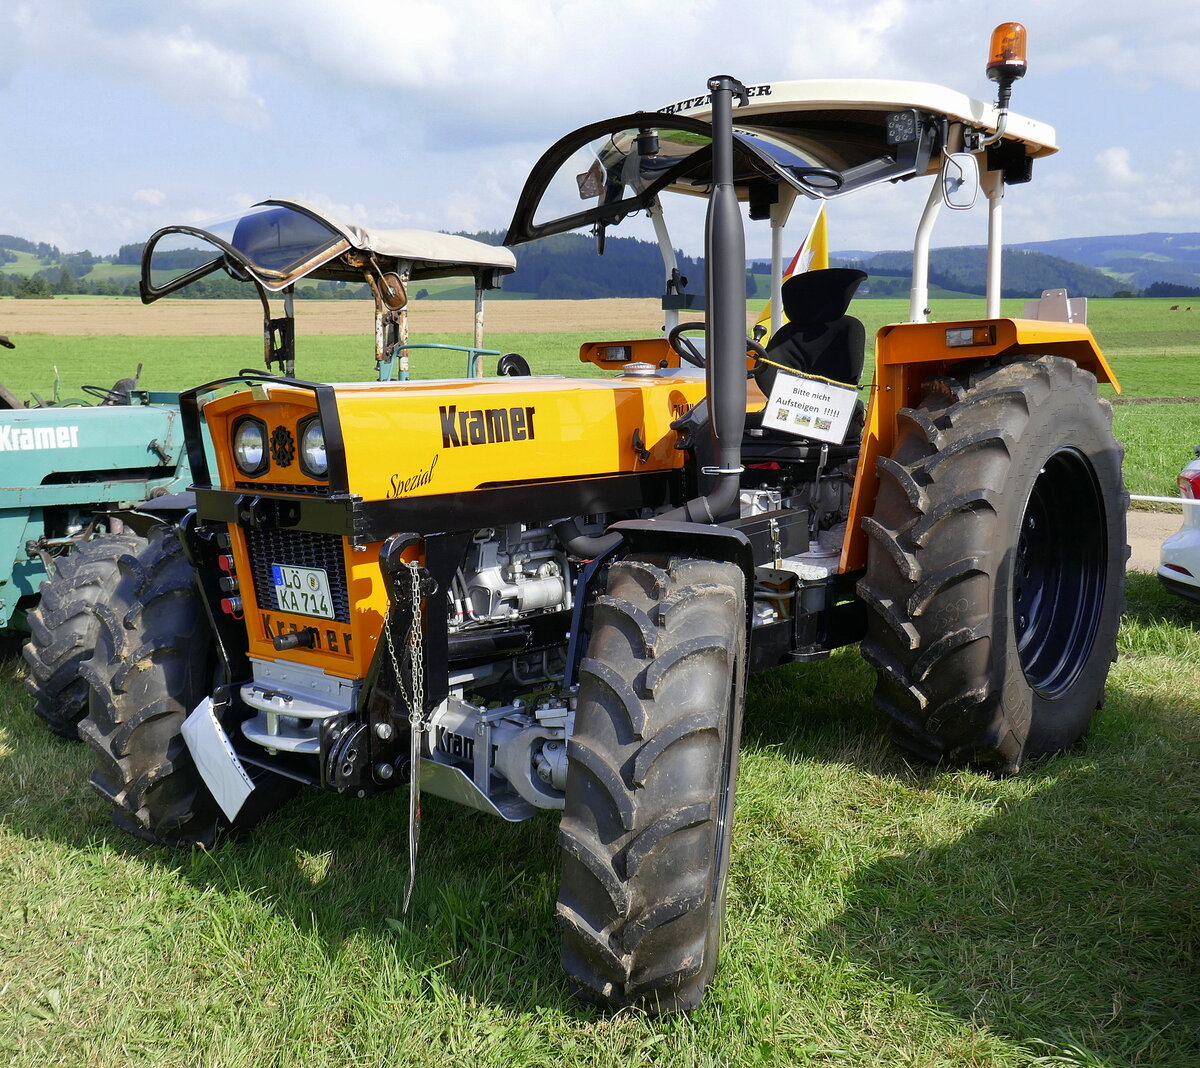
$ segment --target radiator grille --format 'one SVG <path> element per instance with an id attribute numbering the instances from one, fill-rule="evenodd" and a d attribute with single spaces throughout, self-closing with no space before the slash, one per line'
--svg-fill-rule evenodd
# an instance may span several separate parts
<path id="1" fill-rule="evenodd" d="M 330 493 L 328 485 L 262 483 L 238 481 L 234 483 L 237 489 L 256 491 L 267 493 L 283 493 L 326 496 Z"/>
<path id="2" fill-rule="evenodd" d="M 247 548 L 251 563 L 256 600 L 261 607 L 279 611 L 271 569 L 272 563 L 323 569 L 327 575 L 336 621 L 349 623 L 349 605 L 343 553 L 343 539 L 338 536 L 284 528 L 252 529 L 246 531 Z"/>

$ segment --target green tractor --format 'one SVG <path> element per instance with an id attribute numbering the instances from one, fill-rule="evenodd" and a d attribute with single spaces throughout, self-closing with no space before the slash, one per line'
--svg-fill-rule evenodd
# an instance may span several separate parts
<path id="1" fill-rule="evenodd" d="M 112 388 L 83 386 L 99 404 L 36 402 L 30 408 L 0 386 L 0 459 L 4 473 L 0 494 L 0 630 L 29 631 L 24 653 L 28 669 L 27 682 L 37 713 L 55 733 L 73 739 L 87 704 L 87 687 L 79 674 L 79 665 L 91 656 L 97 635 L 92 608 L 112 595 L 118 576 L 118 558 L 144 549 L 147 525 L 179 517 L 191 502 L 178 496 L 191 484 L 176 394 L 139 390 L 136 376 L 119 380 Z"/>

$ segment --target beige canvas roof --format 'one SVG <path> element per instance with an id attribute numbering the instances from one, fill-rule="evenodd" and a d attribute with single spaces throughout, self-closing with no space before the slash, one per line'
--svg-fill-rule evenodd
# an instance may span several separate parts
<path id="1" fill-rule="evenodd" d="M 491 245 L 461 236 L 417 229 L 376 229 L 342 222 L 324 210 L 294 199 L 272 198 L 264 203 L 298 208 L 322 219 L 345 235 L 353 247 L 391 258 L 414 261 L 413 277 L 426 277 L 438 273 L 438 268 L 460 268 L 454 274 L 468 274 L 471 268 L 491 268 L 507 273 L 516 270 L 515 255 L 507 247 Z"/>

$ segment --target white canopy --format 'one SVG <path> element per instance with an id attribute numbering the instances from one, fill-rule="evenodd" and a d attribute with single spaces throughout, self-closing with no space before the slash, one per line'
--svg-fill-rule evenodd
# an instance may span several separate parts
<path id="1" fill-rule="evenodd" d="M 413 261 L 413 278 L 433 276 L 441 272 L 458 275 L 473 273 L 474 268 L 490 268 L 507 274 L 516 269 L 515 256 L 510 249 L 451 234 L 415 229 L 379 229 L 344 223 L 327 212 L 299 200 L 272 198 L 263 203 L 296 208 L 321 219 L 342 233 L 354 248 L 391 258 Z"/>
<path id="2" fill-rule="evenodd" d="M 890 112 L 912 108 L 941 115 L 993 133 L 997 128 L 999 113 L 995 106 L 942 86 L 931 83 L 877 79 L 828 79 L 770 82 L 748 86 L 750 101 L 734 108 L 734 125 L 785 126 L 788 114 L 818 111 L 849 112 L 867 110 Z M 1054 128 L 1047 124 L 1009 112 L 1004 138 L 1025 143 L 1027 155 L 1037 158 L 1057 151 Z M 684 100 L 658 109 L 663 112 L 708 120 L 711 109 L 707 95 Z"/>

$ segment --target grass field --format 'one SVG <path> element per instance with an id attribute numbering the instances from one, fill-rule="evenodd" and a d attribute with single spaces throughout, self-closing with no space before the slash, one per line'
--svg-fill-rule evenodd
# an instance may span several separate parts
<path id="1" fill-rule="evenodd" d="M 773 671 L 753 680 L 749 697 L 723 965 L 705 1006 L 690 1018 L 656 1022 L 630 1013 L 607 1017 L 570 1001 L 558 971 L 553 920 L 556 845 L 550 817 L 511 828 L 433 798 L 426 803 L 420 879 L 409 917 L 399 912 L 405 873 L 403 792 L 358 804 L 315 792 L 296 802 L 245 840 L 189 855 L 144 846 L 113 828 L 86 784 L 90 764 L 82 748 L 53 739 L 36 723 L 7 663 L 0 675 L 0 987 L 0 1049 L 12 1065 L 634 1065 L 1189 1066 L 1200 1060 L 1200 1009 L 1195 1000 L 1200 866 L 1200 737 L 1193 695 L 1200 690 L 1200 612 L 1167 598 L 1149 576 L 1136 575 L 1107 701 L 1084 745 L 1006 782 L 909 766 L 891 750 L 870 710 L 870 672 L 852 649 L 823 664 Z"/>
<path id="2" fill-rule="evenodd" d="M 0 301 L 0 326 L 19 342 L 16 351 L 0 353 L 0 379 L 19 396 L 50 395 L 57 365 L 64 397 L 79 397 L 81 383 L 109 384 L 144 364 L 143 384 L 150 389 L 182 388 L 261 364 L 261 319 L 257 302 L 165 301 L 147 308 L 129 299 L 81 299 L 70 301 Z M 1174 497 L 1176 473 L 1200 442 L 1200 404 L 1143 403 L 1156 398 L 1200 397 L 1200 316 L 1168 311 L 1172 300 L 1092 300 L 1090 324 L 1125 389 L 1114 413 L 1117 436 L 1127 445 L 1126 479 L 1132 493 Z M 487 347 L 526 354 L 535 371 L 575 375 L 603 373 L 577 361 L 579 345 L 586 340 L 653 336 L 662 317 L 653 300 L 609 301 L 511 301 L 488 309 Z M 319 380 L 346 380 L 371 374 L 370 306 L 363 302 L 307 302 L 298 309 L 298 373 Z M 467 343 L 471 321 L 469 301 L 414 305 L 413 341 Z M 897 300 L 863 300 L 853 307 L 871 337 L 882 325 L 904 319 L 908 304 Z M 933 318 L 943 320 L 983 315 L 982 300 L 933 300 Z M 458 357 L 414 357 L 415 374 L 426 377 L 463 373 Z M 1004 301 L 1003 314 L 1021 315 L 1023 301 Z"/>
<path id="3" fill-rule="evenodd" d="M 404 791 L 362 803 L 310 792 L 248 837 L 186 855 L 148 847 L 114 829 L 88 786 L 88 754 L 43 730 L 20 687 L 14 646 L 0 657 L 0 1054 L 13 1066 L 537 1065 L 794 1066 L 1185 1068 L 1200 1063 L 1197 944 L 1200 933 L 1200 609 L 1164 595 L 1152 577 L 1134 574 L 1106 703 L 1082 745 L 1006 781 L 909 765 L 895 752 L 871 709 L 872 674 L 853 648 L 820 663 L 772 671 L 750 680 L 722 968 L 703 1008 L 685 1020 L 599 1014 L 570 1000 L 557 966 L 555 824 L 548 816 L 511 828 L 434 798 L 426 801 L 420 875 L 410 915 L 399 911 L 406 871 Z M 254 337 L 21 336 L 1 375 L 39 389 L 56 361 L 67 385 L 116 379 L 145 358 L 147 386 L 180 385 L 260 362 Z M 1094 301 L 1092 324 L 1133 398 L 1200 397 L 1192 322 L 1149 301 Z M 1117 430 L 1131 440 L 1129 483 L 1167 484 L 1200 436 L 1193 404 L 1118 405 Z M 560 308 L 549 332 L 497 332 L 493 346 L 525 350 L 538 369 L 572 369 L 579 340 L 607 328 L 567 319 Z M 313 377 L 369 365 L 369 346 L 340 333 L 305 338 Z"/>

